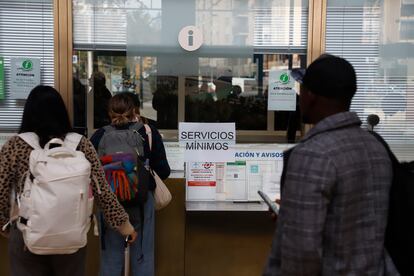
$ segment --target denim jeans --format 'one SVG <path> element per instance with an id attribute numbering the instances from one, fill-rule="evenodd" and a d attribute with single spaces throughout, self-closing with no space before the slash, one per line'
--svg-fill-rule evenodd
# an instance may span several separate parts
<path id="1" fill-rule="evenodd" d="M 142 239 L 140 212 L 139 207 L 126 208 L 126 210 L 130 217 L 130 221 L 138 233 L 137 241 L 130 246 L 130 268 L 131 276 L 154 276 L 154 241 L 155 219 L 154 198 L 152 192 L 148 192 L 148 199 L 144 207 L 144 231 Z M 106 227 L 103 238 L 105 248 L 101 250 L 100 272 L 100 276 L 115 276 L 122 275 L 124 263 L 124 237 L 108 226 L 104 226 Z M 102 224 L 100 227 L 102 234 Z"/>

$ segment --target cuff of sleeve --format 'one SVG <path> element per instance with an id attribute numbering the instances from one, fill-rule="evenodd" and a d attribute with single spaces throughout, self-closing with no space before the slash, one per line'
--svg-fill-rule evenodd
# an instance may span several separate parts
<path id="1" fill-rule="evenodd" d="M 130 235 L 131 234 L 135 231 L 133 227 L 129 221 L 130 220 L 128 220 L 116 229 L 124 236 Z"/>

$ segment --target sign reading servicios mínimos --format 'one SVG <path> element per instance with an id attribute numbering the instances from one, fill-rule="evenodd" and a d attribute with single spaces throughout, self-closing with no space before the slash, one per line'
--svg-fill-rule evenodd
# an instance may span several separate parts
<path id="1" fill-rule="evenodd" d="M 185 161 L 208 162 L 221 162 L 234 161 L 234 151 L 233 146 L 235 142 L 236 135 L 235 130 L 235 123 L 179 123 L 179 139 L 180 143 L 184 148 L 184 157 Z"/>
<path id="2" fill-rule="evenodd" d="M 11 58 L 10 62 L 11 66 L 10 95 L 10 99 L 26 99 L 31 90 L 36 86 L 40 84 L 40 58 Z"/>
<path id="3" fill-rule="evenodd" d="M 3 57 L 0 57 L 0 100 L 3 100 L 5 96 L 4 89 L 4 61 Z"/>

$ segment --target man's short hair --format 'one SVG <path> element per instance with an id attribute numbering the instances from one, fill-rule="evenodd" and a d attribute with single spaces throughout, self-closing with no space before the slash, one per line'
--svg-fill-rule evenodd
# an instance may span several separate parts
<path id="1" fill-rule="evenodd" d="M 323 54 L 309 65 L 302 77 L 301 82 L 304 86 L 306 88 L 315 94 L 330 98 L 350 101 L 354 95 L 357 89 L 356 74 L 352 65 L 345 59 L 329 54 Z"/>

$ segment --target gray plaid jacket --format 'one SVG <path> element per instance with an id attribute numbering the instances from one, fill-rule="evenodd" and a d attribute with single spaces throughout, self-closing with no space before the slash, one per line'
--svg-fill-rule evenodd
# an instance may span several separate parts
<path id="1" fill-rule="evenodd" d="M 392 166 L 386 150 L 372 135 L 360 128 L 361 122 L 355 113 L 345 112 L 330 116 L 321 121 L 307 134 L 301 142 L 287 153 L 288 158 L 282 184 L 281 207 L 271 253 L 263 275 L 325 275 L 329 276 L 342 275 L 398 275 L 392 262 L 384 249 L 384 237 L 387 220 L 387 210 L 390 186 L 392 179 Z"/>

